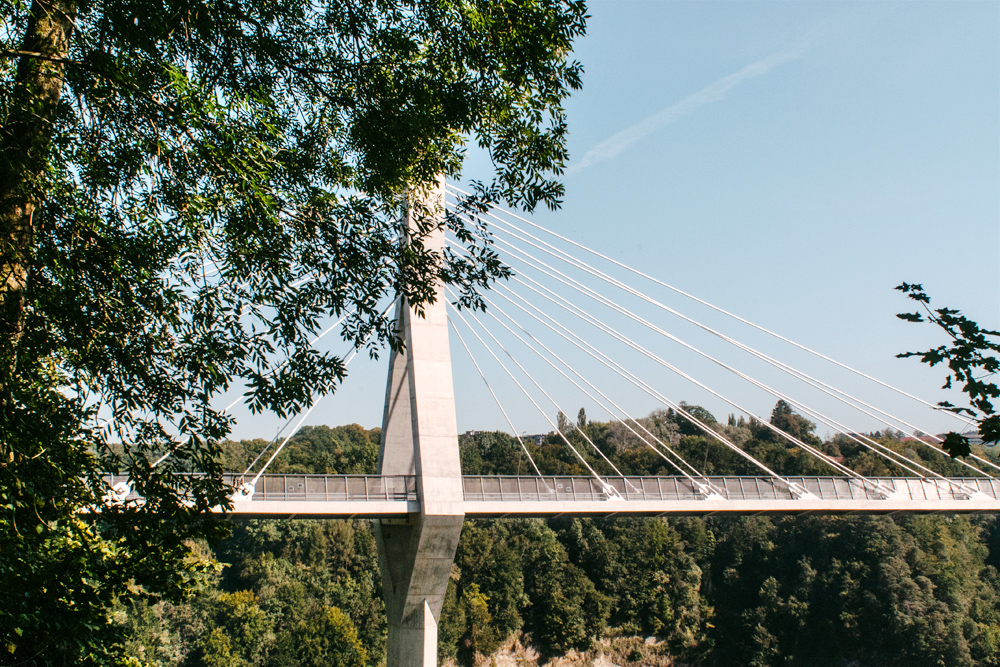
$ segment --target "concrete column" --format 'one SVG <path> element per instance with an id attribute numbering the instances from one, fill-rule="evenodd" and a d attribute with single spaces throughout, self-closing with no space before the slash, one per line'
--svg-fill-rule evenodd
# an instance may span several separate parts
<path id="1" fill-rule="evenodd" d="M 388 624 L 387 667 L 436 667 L 437 627 L 464 518 L 464 507 L 445 298 L 443 284 L 438 282 L 436 303 L 423 305 L 424 318 L 402 301 L 397 305 L 397 324 L 406 349 L 391 355 L 383 420 L 379 468 L 382 475 L 403 474 L 416 475 L 421 511 L 405 520 L 377 520 L 376 533 Z M 421 233 L 425 249 L 441 252 L 444 246 L 444 229 L 425 234 L 418 229 L 434 215 L 439 221 L 444 213 L 443 179 L 430 193 L 423 193 L 407 214 L 406 225 L 410 235 Z"/>

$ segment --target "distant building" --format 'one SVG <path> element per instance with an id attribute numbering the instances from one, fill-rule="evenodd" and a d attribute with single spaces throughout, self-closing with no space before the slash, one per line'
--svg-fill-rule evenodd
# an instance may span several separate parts
<path id="1" fill-rule="evenodd" d="M 531 435 L 521 435 L 520 437 L 522 441 L 528 441 L 532 442 L 537 446 L 541 446 L 549 434 L 533 434 Z M 474 430 L 469 430 L 464 433 L 464 436 L 475 436 L 482 433 L 486 433 L 486 431 Z"/>
<path id="2" fill-rule="evenodd" d="M 919 437 L 906 437 L 902 438 L 901 442 L 914 442 L 918 441 L 930 444 L 940 444 L 944 439 L 947 433 L 941 433 L 934 436 L 927 435 L 923 435 Z M 983 445 L 983 441 L 978 431 L 967 431 L 961 434 L 968 440 L 971 445 Z"/>
<path id="3" fill-rule="evenodd" d="M 978 431 L 968 431 L 961 434 L 967 438 L 970 444 L 975 445 L 983 445 L 983 441 Z"/>

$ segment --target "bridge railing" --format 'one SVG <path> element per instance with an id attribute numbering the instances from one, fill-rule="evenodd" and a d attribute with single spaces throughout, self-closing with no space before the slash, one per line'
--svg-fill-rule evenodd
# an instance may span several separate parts
<path id="1" fill-rule="evenodd" d="M 465 501 L 593 501 L 606 500 L 608 496 L 601 484 L 594 478 L 573 476 L 462 476 Z M 608 484 L 613 487 L 626 499 L 667 499 L 696 499 L 700 497 L 696 488 L 685 478 L 663 477 L 604 478 Z"/>
<path id="2" fill-rule="evenodd" d="M 262 476 L 255 485 L 253 500 L 294 501 L 368 501 L 417 500 L 416 477 L 407 475 L 388 476 L 368 475 L 315 475 L 272 474 Z M 241 482 L 240 478 L 234 476 L 226 482 L 237 487 Z"/>
<path id="3" fill-rule="evenodd" d="M 376 501 L 417 500 L 416 477 L 407 475 L 388 476 L 368 475 L 320 475 L 298 474 L 271 474 L 262 476 L 254 486 L 253 501 Z M 234 490 L 251 481 L 253 477 L 227 474 L 222 477 L 225 484 Z M 129 480 L 128 476 L 110 475 L 106 477 L 111 487 Z M 131 489 L 129 495 L 121 499 L 128 501 L 135 500 L 139 498 Z"/>
<path id="4" fill-rule="evenodd" d="M 963 500 L 977 493 L 991 499 L 1000 499 L 1000 480 L 981 478 L 924 479 L 883 477 L 860 480 L 844 477 L 789 477 L 785 479 L 800 490 L 769 477 L 723 476 L 700 478 L 701 489 L 685 477 L 606 477 L 602 480 L 627 501 L 697 500 L 704 498 L 706 489 L 728 500 L 794 500 L 800 497 L 802 489 L 821 500 L 884 500 L 887 491 L 898 499 L 918 501 Z M 416 477 L 411 476 L 272 474 L 262 476 L 255 484 L 252 501 L 324 501 L 328 502 L 401 501 L 417 501 Z M 601 501 L 609 499 L 609 492 L 593 477 L 573 476 L 463 476 L 464 500 L 471 501 L 531 502 L 536 501 Z M 225 483 L 235 490 L 252 478 L 229 474 L 224 476 Z M 124 476 L 107 476 L 112 486 L 129 480 Z M 134 500 L 138 498 L 130 488 L 128 496 L 119 500 Z"/>
<path id="5" fill-rule="evenodd" d="M 949 481 L 914 478 L 868 478 L 867 483 L 847 477 L 785 477 L 788 482 L 823 500 L 882 500 L 886 491 L 908 500 L 955 500 L 967 498 L 970 492 L 978 492 L 995 499 L 1000 498 L 1000 481 L 982 478 L 954 478 Z M 465 501 L 605 501 L 610 496 L 595 478 L 566 476 L 463 476 Z M 685 477 L 605 477 L 604 482 L 614 488 L 623 499 L 633 501 L 693 500 L 705 497 L 705 493 Z M 800 496 L 788 485 L 769 477 L 717 476 L 697 480 L 727 500 L 794 500 Z"/>

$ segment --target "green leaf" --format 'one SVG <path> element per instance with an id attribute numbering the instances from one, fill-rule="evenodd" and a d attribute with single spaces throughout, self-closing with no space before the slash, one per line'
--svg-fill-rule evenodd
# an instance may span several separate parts
<path id="1" fill-rule="evenodd" d="M 979 433 L 984 443 L 993 443 L 1000 442 L 1000 415 L 993 415 L 983 419 L 979 425 Z"/>
<path id="2" fill-rule="evenodd" d="M 919 302 L 929 303 L 930 299 L 924 292 L 921 284 L 909 284 L 905 282 L 895 288 L 896 290 L 904 292 L 908 297 Z"/>
<path id="3" fill-rule="evenodd" d="M 971 447 L 967 438 L 955 432 L 950 432 L 945 435 L 942 446 L 952 459 L 962 456 L 969 456 L 972 452 Z"/>

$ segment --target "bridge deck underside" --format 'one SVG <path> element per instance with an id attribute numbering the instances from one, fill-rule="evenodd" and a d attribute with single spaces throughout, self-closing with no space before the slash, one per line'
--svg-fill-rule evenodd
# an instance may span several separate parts
<path id="1" fill-rule="evenodd" d="M 463 477 L 465 514 L 472 517 L 535 516 L 605 516 L 623 514 L 655 515 L 682 514 L 908 513 L 953 512 L 1000 512 L 1000 481 L 984 478 L 923 479 L 917 478 L 870 478 L 864 481 L 841 477 L 788 477 L 786 482 L 766 477 L 711 477 L 694 480 L 682 477 L 609 477 L 600 482 L 591 477 L 524 477 L 470 476 Z M 267 475 L 258 480 L 252 500 L 234 503 L 233 514 L 258 516 L 365 517 L 402 517 L 420 510 L 415 478 L 408 476 Z"/>

